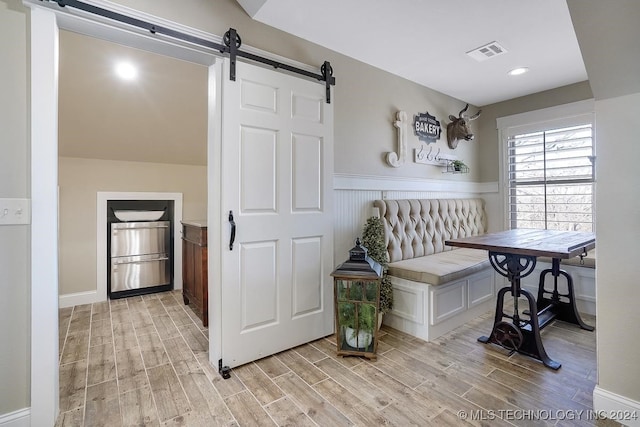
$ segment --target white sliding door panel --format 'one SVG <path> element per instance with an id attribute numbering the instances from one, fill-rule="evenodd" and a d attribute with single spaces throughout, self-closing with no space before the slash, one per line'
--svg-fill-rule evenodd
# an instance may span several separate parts
<path id="1" fill-rule="evenodd" d="M 242 325 L 241 329 L 243 333 L 256 328 L 273 324 L 277 322 L 279 317 L 279 305 L 277 266 L 277 241 L 256 243 L 244 243 L 238 249 L 241 257 L 240 270 L 240 281 L 241 293 L 240 298 L 242 305 Z"/>
<path id="2" fill-rule="evenodd" d="M 278 133 L 273 130 L 251 128 L 242 126 L 241 131 L 240 175 L 241 201 L 241 213 L 272 213 L 276 211 L 277 185 L 277 153 Z"/>
<path id="3" fill-rule="evenodd" d="M 312 136 L 294 134 L 292 137 L 292 163 L 291 167 L 292 173 L 293 196 L 292 207 L 294 211 L 321 211 L 323 170 L 322 167 L 322 139 Z"/>
<path id="4" fill-rule="evenodd" d="M 277 114 L 278 98 L 278 91 L 277 87 L 262 83 L 248 80 L 241 80 L 241 101 L 240 105 L 243 110 L 255 110 L 260 112 Z"/>
<path id="5" fill-rule="evenodd" d="M 238 62 L 235 82 L 225 77 L 223 84 L 222 212 L 225 220 L 231 210 L 236 224 L 235 241 L 231 250 L 228 241 L 222 242 L 222 364 L 234 367 L 333 333 L 333 287 L 330 275 L 333 268 L 332 186 L 333 164 L 333 106 L 324 102 L 324 85 L 257 66 Z M 230 224 L 224 221 L 223 226 L 230 238 Z"/>
<path id="6" fill-rule="evenodd" d="M 292 242 L 292 266 L 293 270 L 292 285 L 292 300 L 293 304 L 292 311 L 293 316 L 300 316 L 316 312 L 322 309 L 322 300 L 324 291 L 323 284 L 323 279 L 321 266 L 323 265 L 322 254 L 322 237 L 314 237 L 294 239 Z"/>

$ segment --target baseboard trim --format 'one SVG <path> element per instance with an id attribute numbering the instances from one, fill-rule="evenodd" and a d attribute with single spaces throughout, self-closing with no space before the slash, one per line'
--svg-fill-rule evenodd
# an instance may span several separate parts
<path id="1" fill-rule="evenodd" d="M 30 427 L 31 423 L 30 418 L 30 408 L 24 408 L 22 409 L 5 414 L 0 414 L 0 427 Z"/>
<path id="2" fill-rule="evenodd" d="M 603 389 L 596 385 L 593 392 L 593 406 L 595 412 L 608 418 L 619 422 L 624 425 L 632 427 L 640 427 L 640 402 L 629 399 L 625 397 Z"/>
<path id="3" fill-rule="evenodd" d="M 100 299 L 96 290 L 92 290 L 94 291 L 89 291 L 74 293 L 59 295 L 59 307 L 61 308 L 70 307 L 78 305 L 89 304 L 100 302 Z"/>

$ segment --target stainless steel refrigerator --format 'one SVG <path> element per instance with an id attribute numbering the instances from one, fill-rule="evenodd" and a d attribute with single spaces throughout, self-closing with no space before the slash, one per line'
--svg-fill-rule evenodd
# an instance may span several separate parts
<path id="1" fill-rule="evenodd" d="M 170 221 L 147 221 L 143 222 L 112 222 L 110 236 L 110 280 L 109 293 L 111 298 L 168 290 L 172 287 L 171 272 Z"/>

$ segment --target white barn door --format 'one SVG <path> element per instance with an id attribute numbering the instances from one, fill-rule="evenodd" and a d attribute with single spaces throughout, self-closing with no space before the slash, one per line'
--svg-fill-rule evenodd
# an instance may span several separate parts
<path id="1" fill-rule="evenodd" d="M 222 249 L 222 298 L 221 351 L 223 365 L 234 367 L 327 335 L 333 332 L 333 286 L 331 281 L 333 240 L 332 184 L 333 168 L 333 107 L 325 102 L 325 87 L 321 84 L 245 63 L 237 62 L 236 81 L 230 81 L 226 75 L 222 84 L 222 191 L 223 237 L 231 238 L 231 224 L 227 221 L 231 210 L 236 227 L 235 239 L 232 248 L 226 240 Z M 229 65 L 227 59 L 224 66 L 227 74 Z"/>

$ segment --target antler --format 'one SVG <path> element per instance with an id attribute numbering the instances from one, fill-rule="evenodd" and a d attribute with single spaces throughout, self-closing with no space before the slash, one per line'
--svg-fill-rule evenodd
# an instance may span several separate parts
<path id="1" fill-rule="evenodd" d="M 470 121 L 474 120 L 478 118 L 482 110 L 479 110 L 477 113 L 467 119 Z"/>
<path id="2" fill-rule="evenodd" d="M 468 102 L 465 107 L 459 112 L 459 118 L 462 118 L 463 113 L 466 112 L 469 106 Z"/>

